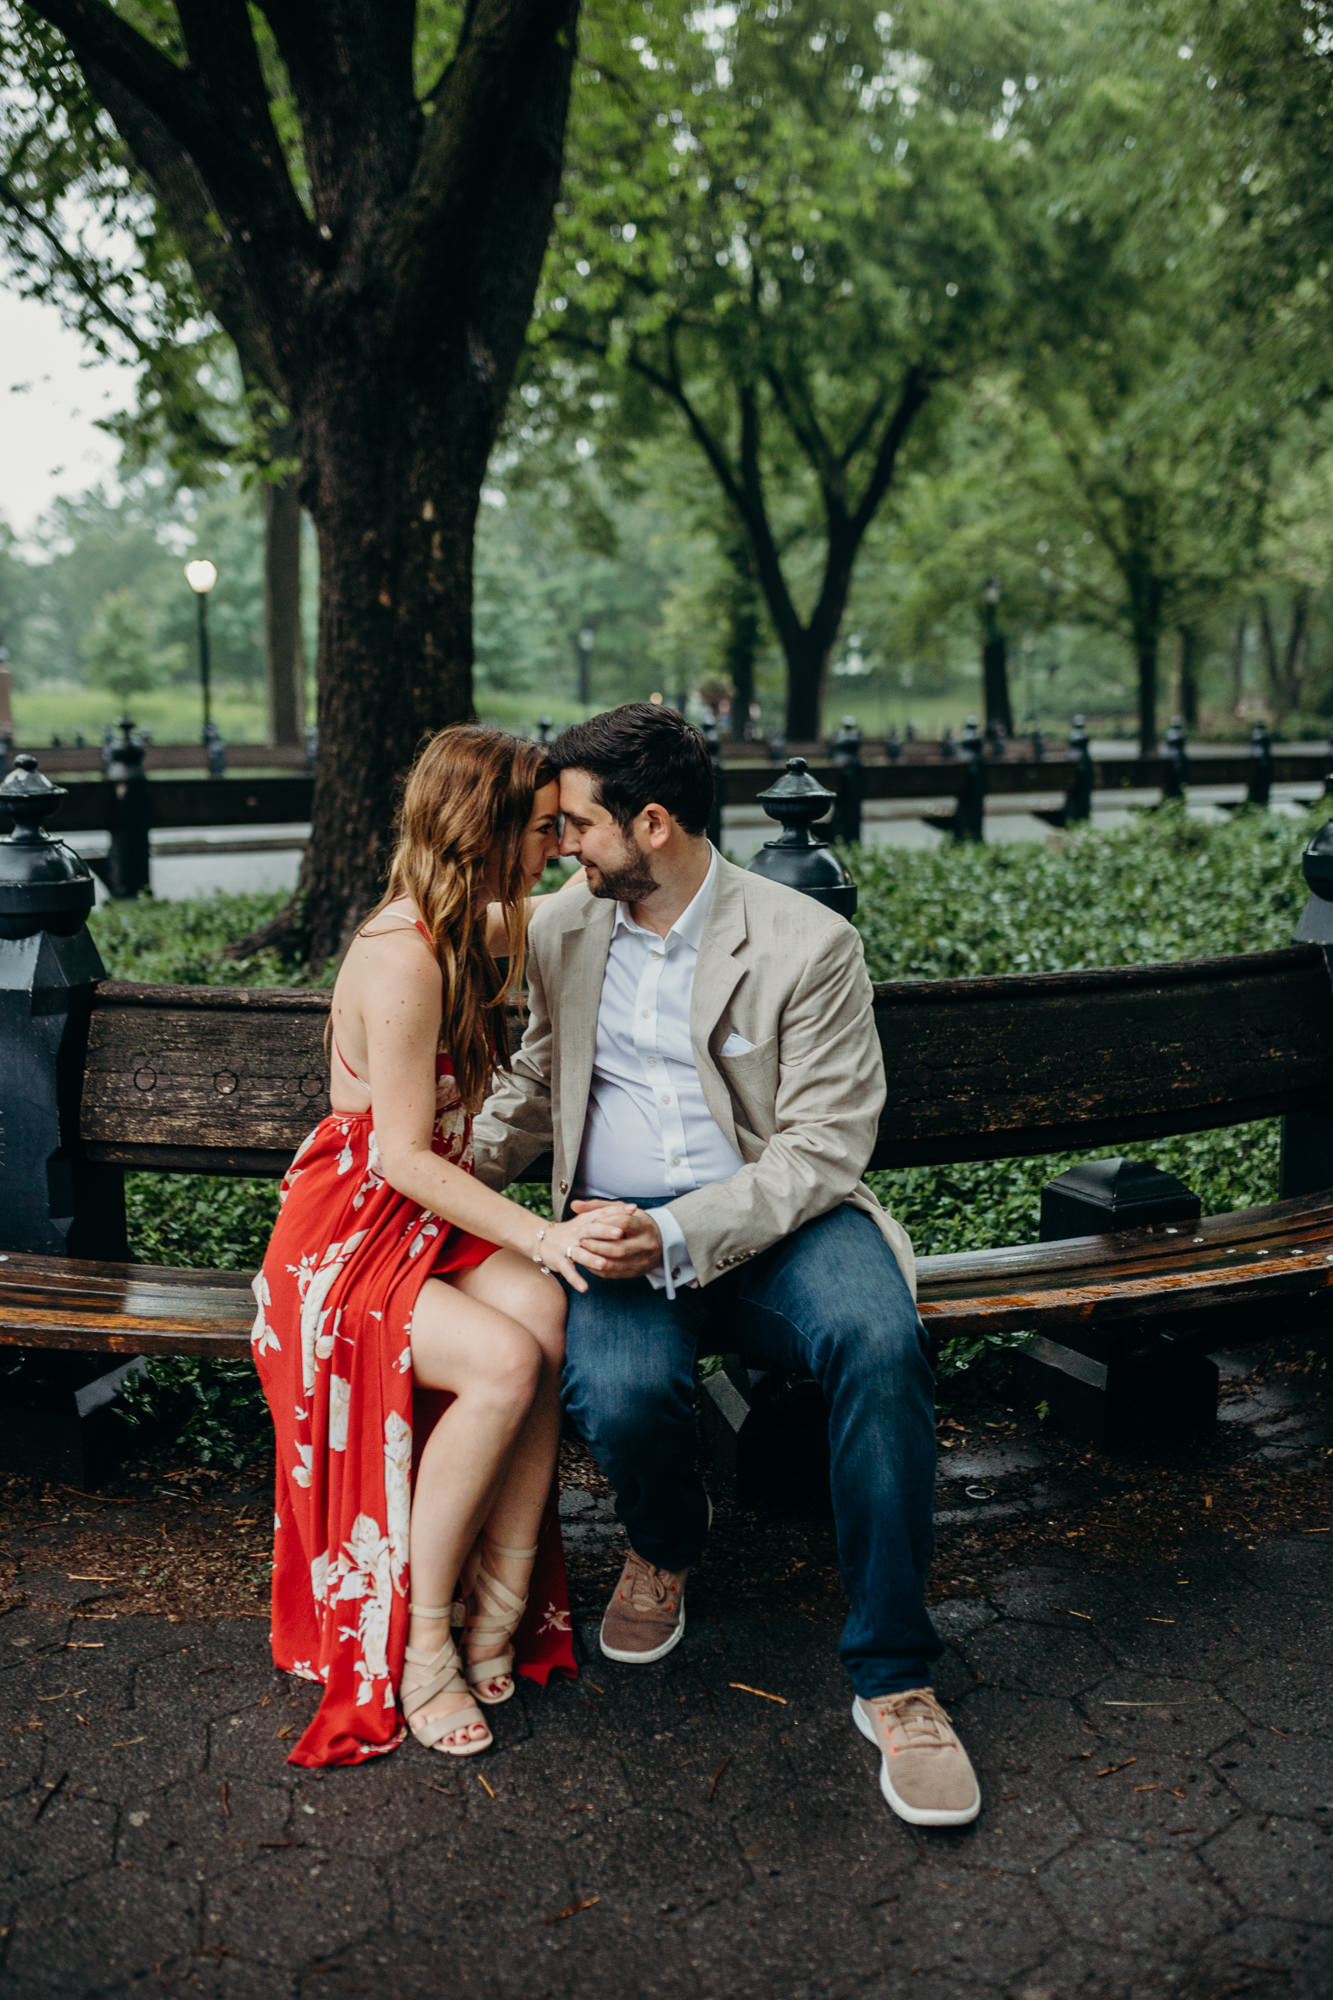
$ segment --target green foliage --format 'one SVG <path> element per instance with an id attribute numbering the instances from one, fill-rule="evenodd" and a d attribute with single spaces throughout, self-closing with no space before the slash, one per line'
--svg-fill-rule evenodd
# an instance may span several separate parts
<path id="1" fill-rule="evenodd" d="M 251 1180 L 195 1175 L 129 1174 L 126 1189 L 128 1230 L 133 1261 L 224 1270 L 253 1270 L 260 1263 L 278 1211 L 278 1183 L 267 1180 Z"/>
<path id="2" fill-rule="evenodd" d="M 197 741 L 199 725 L 197 603 L 183 576 L 182 549 L 211 557 L 220 575 L 207 605 L 214 686 L 224 701 L 235 690 L 255 703 L 251 736 L 263 734 L 263 530 L 261 490 L 234 471 L 203 493 L 179 491 L 159 467 L 127 480 L 114 501 L 102 488 L 54 502 L 22 551 L 7 534 L 0 542 L 0 623 L 15 671 L 18 721 L 22 731 L 52 685 L 70 687 L 81 680 L 121 702 L 178 688 L 185 699 L 175 733 Z M 77 726 L 95 733 L 112 703 L 89 692 Z M 304 564 L 308 584 L 314 585 L 313 563 Z"/>
<path id="3" fill-rule="evenodd" d="M 831 18 L 812 5 L 686 13 L 638 0 L 621 17 L 589 20 L 584 70 L 572 113 L 568 191 L 539 320 L 547 394 L 586 411 L 602 406 L 601 427 L 624 439 L 675 421 L 716 480 L 730 535 L 743 531 L 796 694 L 808 706 L 838 631 L 858 549 L 894 478 L 897 453 L 937 381 L 966 374 L 1009 342 L 1030 313 L 1032 292 L 1020 285 L 1014 233 L 1031 159 L 1023 113 L 1049 10 L 1033 1 L 984 9 L 966 23 L 967 63 L 957 62 L 958 9 L 939 0 L 888 13 L 865 1 Z"/>
<path id="4" fill-rule="evenodd" d="M 286 966 L 271 953 L 238 960 L 223 957 L 225 949 L 275 916 L 286 900 L 281 894 L 221 895 L 166 903 L 147 898 L 132 903 L 110 902 L 94 913 L 89 925 L 111 977 L 163 984 L 281 987 L 331 984 L 337 967 L 331 963 L 317 981 L 301 965 Z"/>
<path id="5" fill-rule="evenodd" d="M 1288 942 L 1306 898 L 1298 857 L 1308 835 L 1328 814 L 1321 808 L 1305 822 L 1276 814 L 1245 813 L 1219 828 L 1170 807 L 1122 831 L 1073 833 L 1051 849 L 1011 843 L 980 849 L 944 848 L 935 853 L 860 850 L 847 856 L 861 891 L 857 921 L 875 979 L 951 977 L 1058 971 L 1276 948 Z M 904 1223 L 921 1255 L 970 1250 L 1036 1239 L 1041 1187 L 1084 1155 L 1066 1153 L 1028 1160 L 960 1163 L 871 1174 L 870 1183 Z M 1278 1125 L 1272 1122 L 1137 1143 L 1133 1153 L 1176 1175 L 1199 1194 L 1206 1213 L 1259 1204 L 1277 1196 Z M 994 1336 L 981 1343 L 947 1343 L 941 1357 L 942 1372 L 952 1375 L 1014 1345 L 1022 1336 Z"/>
<path id="6" fill-rule="evenodd" d="M 933 978 L 1065 970 L 1272 948 L 1286 943 L 1306 900 L 1299 851 L 1327 810 L 1317 808 L 1309 823 L 1280 814 L 1242 813 L 1223 826 L 1210 826 L 1177 807 L 1167 807 L 1120 831 L 1073 831 L 1051 848 L 1012 841 L 982 849 L 954 847 L 934 851 L 862 850 L 848 856 L 861 895 L 857 920 L 872 978 Z"/>
<path id="7" fill-rule="evenodd" d="M 90 683 L 113 694 L 122 705 L 154 685 L 157 680 L 181 665 L 174 653 L 164 655 L 155 648 L 143 607 L 132 591 L 123 586 L 104 596 L 89 628 L 79 642 Z"/>
<path id="8" fill-rule="evenodd" d="M 139 1262 L 214 1269 L 253 1269 L 261 1262 L 277 1211 L 277 1182 L 200 1176 L 127 1175 L 127 1217 L 131 1259 Z M 132 1386 L 118 1407 L 131 1427 L 170 1439 L 176 1449 L 199 1463 L 239 1469 L 263 1447 L 268 1435 L 268 1415 L 257 1375 L 250 1361 L 181 1356 L 151 1359 L 146 1376 Z"/>

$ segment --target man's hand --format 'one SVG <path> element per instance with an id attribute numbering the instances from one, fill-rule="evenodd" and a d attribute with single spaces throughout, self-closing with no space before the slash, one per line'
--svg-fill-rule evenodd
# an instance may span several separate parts
<path id="1" fill-rule="evenodd" d="M 598 1242 L 595 1253 L 590 1247 L 580 1253 L 578 1261 L 587 1269 L 606 1279 L 626 1279 L 643 1277 L 663 1262 L 663 1245 L 658 1229 L 649 1212 L 632 1206 L 627 1212 L 619 1240 L 615 1242 Z M 590 1200 L 575 1200 L 569 1205 L 572 1211 L 581 1213 L 599 1208 L 606 1204 Z"/>

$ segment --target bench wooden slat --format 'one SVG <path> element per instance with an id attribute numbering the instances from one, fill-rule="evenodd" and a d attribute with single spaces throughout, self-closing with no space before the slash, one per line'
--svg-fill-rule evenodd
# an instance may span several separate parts
<path id="1" fill-rule="evenodd" d="M 889 1089 L 872 1163 L 877 1168 L 1028 1156 L 1071 1149 L 1094 1150 L 1147 1138 L 1251 1121 L 1333 1100 L 1333 992 L 1324 955 L 1314 946 L 1205 961 L 1063 974 L 881 984 L 875 988 L 875 1009 Z"/>
<path id="2" fill-rule="evenodd" d="M 86 1153 L 94 1161 L 162 1170 L 281 1177 L 299 1142 L 328 1109 L 328 1066 L 323 1045 L 329 994 L 140 986 L 108 981 L 97 989 L 90 1030 L 80 1130 Z"/>
<path id="3" fill-rule="evenodd" d="M 1023 1331 L 1079 1324 L 1112 1327 L 1125 1319 L 1200 1312 L 1206 1308 L 1333 1289 L 1333 1194 L 1291 1200 L 1204 1220 L 1175 1237 L 1148 1230 L 920 1259 L 921 1314 L 935 1341 L 975 1329 Z M 254 1310 L 247 1274 L 10 1256 L 0 1268 L 0 1343 L 117 1353 L 247 1355 Z"/>
<path id="4" fill-rule="evenodd" d="M 249 1273 L 167 1268 L 10 1254 L 0 1264 L 0 1344 L 134 1355 L 196 1354 L 227 1358 L 247 1357 L 255 1308 Z"/>
<path id="5" fill-rule="evenodd" d="M 1333 1102 L 1333 997 L 1326 958 L 1317 947 L 1304 946 L 1206 961 L 1059 974 L 882 983 L 875 989 L 875 1011 L 889 1089 L 871 1165 L 878 1168 L 1100 1150 L 1159 1136 L 1240 1123 Z M 280 1176 L 301 1140 L 327 1109 L 326 993 L 140 986 L 108 981 L 97 989 L 80 1126 L 87 1156 L 95 1161 L 172 1171 Z"/>

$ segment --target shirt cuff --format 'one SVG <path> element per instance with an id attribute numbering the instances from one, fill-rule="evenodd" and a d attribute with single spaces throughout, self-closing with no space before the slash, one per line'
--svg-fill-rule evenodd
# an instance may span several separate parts
<path id="1" fill-rule="evenodd" d="M 663 1248 L 663 1262 L 647 1273 L 649 1283 L 656 1289 L 663 1290 L 668 1299 L 674 1299 L 678 1287 L 694 1282 L 697 1275 L 691 1260 L 681 1226 L 668 1206 L 652 1209 L 651 1215 L 661 1237 Z"/>

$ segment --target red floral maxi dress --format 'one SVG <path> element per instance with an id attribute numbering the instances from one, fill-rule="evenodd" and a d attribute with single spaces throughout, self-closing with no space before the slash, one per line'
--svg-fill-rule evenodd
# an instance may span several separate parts
<path id="1" fill-rule="evenodd" d="M 396 1701 L 408 1628 L 409 1517 L 414 1460 L 451 1396 L 413 1388 L 409 1331 L 417 1295 L 425 1279 L 477 1266 L 496 1246 L 448 1224 L 393 1190 L 380 1172 L 372 1112 L 328 1114 L 301 1144 L 281 1185 L 279 1218 L 254 1287 L 257 1305 L 251 1348 L 275 1427 L 277 1455 L 271 1641 L 277 1667 L 325 1685 L 320 1708 L 291 1753 L 290 1762 L 308 1766 L 354 1763 L 395 1748 L 406 1733 Z M 563 1558 L 553 1496 L 542 1529 L 526 1614 L 516 1637 L 517 1669 L 543 1686 L 552 1672 L 575 1673 Z M 433 1152 L 471 1172 L 471 1120 L 462 1106 L 447 1054 L 438 1057 Z"/>

